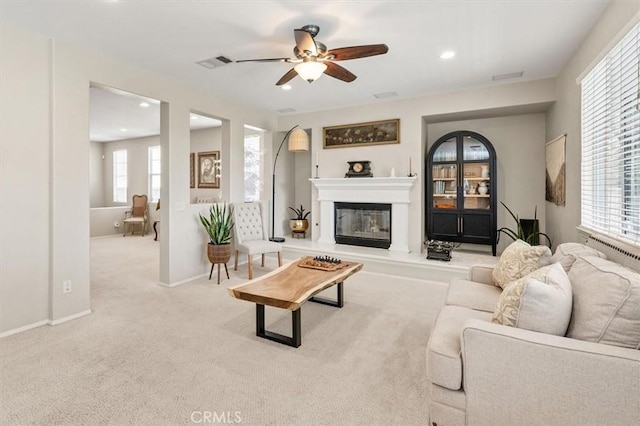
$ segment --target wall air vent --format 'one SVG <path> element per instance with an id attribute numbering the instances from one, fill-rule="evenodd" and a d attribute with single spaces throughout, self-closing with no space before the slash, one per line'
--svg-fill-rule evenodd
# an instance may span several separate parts
<path id="1" fill-rule="evenodd" d="M 209 58 L 195 63 L 206 68 L 211 69 L 226 65 L 227 64 L 233 62 L 232 60 L 225 56 L 219 55 L 220 56 Z"/>

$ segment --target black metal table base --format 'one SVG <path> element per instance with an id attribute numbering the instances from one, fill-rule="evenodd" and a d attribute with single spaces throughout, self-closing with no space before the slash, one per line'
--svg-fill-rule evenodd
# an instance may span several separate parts
<path id="1" fill-rule="evenodd" d="M 265 305 L 261 304 L 256 304 L 256 336 L 297 348 L 301 345 L 301 318 L 300 307 L 296 310 L 292 311 L 292 336 L 287 336 L 277 333 L 269 331 L 265 329 Z M 337 283 L 337 301 L 322 298 L 312 297 L 308 300 L 318 303 L 340 308 L 344 306 L 343 287 L 343 283 Z"/>

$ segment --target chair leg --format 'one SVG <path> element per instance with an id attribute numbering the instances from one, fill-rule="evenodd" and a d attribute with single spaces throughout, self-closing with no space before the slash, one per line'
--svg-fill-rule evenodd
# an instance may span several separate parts
<path id="1" fill-rule="evenodd" d="M 277 252 L 278 260 L 278 265 L 279 267 L 282 266 L 282 255 L 280 251 Z"/>
<path id="2" fill-rule="evenodd" d="M 238 264 L 238 260 L 239 252 L 237 249 L 235 252 L 234 272 L 235 271 L 237 271 Z"/>
<path id="3" fill-rule="evenodd" d="M 261 253 L 261 267 L 264 267 L 265 256 L 264 252 L 262 255 Z"/>
<path id="4" fill-rule="evenodd" d="M 248 255 L 248 277 L 250 281 L 252 278 L 252 256 L 250 255 Z"/>
<path id="5" fill-rule="evenodd" d="M 127 236 L 126 235 L 126 224 L 124 221 L 122 225 L 123 227 L 123 237 Z"/>

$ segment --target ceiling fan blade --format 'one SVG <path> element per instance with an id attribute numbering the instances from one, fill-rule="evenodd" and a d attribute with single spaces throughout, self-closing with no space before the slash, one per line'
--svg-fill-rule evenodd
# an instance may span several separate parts
<path id="1" fill-rule="evenodd" d="M 332 49 L 324 56 L 333 56 L 332 60 L 338 61 L 343 60 L 347 60 L 360 58 L 384 54 L 388 52 L 388 46 L 385 44 L 377 44 L 373 45 L 368 45 L 347 47 Z"/>
<path id="2" fill-rule="evenodd" d="M 276 84 L 278 86 L 284 85 L 298 75 L 294 68 L 292 68 L 284 75 L 280 78 Z"/>
<path id="3" fill-rule="evenodd" d="M 300 52 L 305 54 L 305 56 L 313 56 L 317 55 L 317 47 L 313 37 L 310 33 L 302 29 L 295 29 L 294 33 L 296 44 L 296 46 Z"/>
<path id="4" fill-rule="evenodd" d="M 235 61 L 236 63 L 247 62 L 289 62 L 291 58 L 269 58 L 265 59 L 257 59 L 239 60 Z"/>
<path id="5" fill-rule="evenodd" d="M 329 61 L 325 61 L 324 63 L 327 67 L 324 73 L 330 76 L 343 81 L 348 82 L 352 82 L 358 77 L 343 67 L 337 64 L 333 63 Z"/>

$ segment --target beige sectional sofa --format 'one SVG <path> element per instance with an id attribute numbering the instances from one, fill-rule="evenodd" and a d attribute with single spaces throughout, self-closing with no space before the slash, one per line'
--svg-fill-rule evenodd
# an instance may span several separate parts
<path id="1" fill-rule="evenodd" d="M 552 297 L 569 298 L 569 312 L 565 315 L 557 315 L 564 305 L 559 304 L 541 319 L 541 328 L 567 329 L 566 335 L 555 335 L 532 330 L 531 318 L 518 319 L 513 327 L 493 322 L 499 302 L 504 302 L 503 288 L 495 285 L 496 272 L 493 267 L 477 266 L 471 268 L 469 279 L 453 279 L 450 284 L 445 305 L 440 311 L 433 327 L 427 349 L 427 375 L 429 382 L 430 425 L 434 426 L 469 425 L 621 425 L 640 424 L 640 304 L 640 274 L 603 258 L 603 254 L 580 244 L 571 243 L 559 246 L 553 257 L 545 259 L 546 269 L 568 278 L 571 284 L 568 297 L 566 285 L 555 288 Z M 528 286 L 518 297 L 537 297 L 531 279 Z"/>

